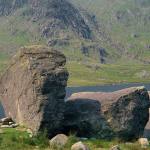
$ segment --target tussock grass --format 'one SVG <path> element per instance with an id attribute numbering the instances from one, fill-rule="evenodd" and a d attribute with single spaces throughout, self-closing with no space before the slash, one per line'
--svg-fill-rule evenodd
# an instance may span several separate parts
<path id="1" fill-rule="evenodd" d="M 78 138 L 74 135 L 71 135 L 70 134 L 68 143 L 63 147 L 58 149 L 59 148 L 50 148 L 48 138 L 46 137 L 46 133 L 41 133 L 34 137 L 30 138 L 28 133 L 24 130 L 23 131 L 14 129 L 3 129 L 4 133 L 2 134 L 0 134 L 0 150 L 70 150 L 71 146 L 75 143 L 79 141 L 81 141 L 85 144 L 92 150 L 98 150 L 101 148 L 105 150 L 109 150 L 112 146 L 117 145 L 119 145 L 121 149 L 122 150 L 142 150 L 141 146 L 136 142 L 132 143 L 128 143 L 122 142 L 117 139 L 111 140 L 106 140 L 94 139 L 82 140 Z M 146 150 L 150 150 L 150 147 L 146 148 L 148 149 L 143 149 Z"/>

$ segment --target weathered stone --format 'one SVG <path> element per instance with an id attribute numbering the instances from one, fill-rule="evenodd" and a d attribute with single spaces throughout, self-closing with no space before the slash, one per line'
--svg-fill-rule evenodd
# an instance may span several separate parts
<path id="1" fill-rule="evenodd" d="M 10 125 L 10 122 L 13 123 L 15 122 L 11 119 L 13 118 L 7 117 L 6 118 L 2 118 L 0 122 L 3 124 L 1 125 Z"/>
<path id="2" fill-rule="evenodd" d="M 31 129 L 35 133 L 39 132 L 37 131 L 47 130 L 50 136 L 56 135 L 61 129 L 63 117 L 64 107 L 64 98 L 66 93 L 65 88 L 67 84 L 68 74 L 67 70 L 64 68 L 66 61 L 65 56 L 59 52 L 49 48 L 42 46 L 31 46 L 29 47 L 25 47 L 21 48 L 19 52 L 14 56 L 10 65 L 6 71 L 3 75 L 0 81 L 0 96 L 5 110 L 6 116 L 12 117 L 18 125 L 23 125 Z"/>
<path id="3" fill-rule="evenodd" d="M 12 128 L 15 128 L 19 126 L 18 124 L 14 124 L 10 125 Z"/>
<path id="4" fill-rule="evenodd" d="M 3 128 L 15 128 L 19 126 L 19 125 L 15 123 L 12 119 L 13 118 L 8 117 L 6 118 L 4 118 L 0 120 L 0 127 Z"/>
<path id="5" fill-rule="evenodd" d="M 149 142 L 147 138 L 140 138 L 138 141 L 142 148 L 147 148 L 149 146 Z"/>
<path id="6" fill-rule="evenodd" d="M 9 125 L 1 125 L 1 128 L 13 128 Z"/>
<path id="7" fill-rule="evenodd" d="M 9 122 L 8 125 L 10 125 L 14 124 L 14 122 Z"/>
<path id="8" fill-rule="evenodd" d="M 121 150 L 119 146 L 118 145 L 116 145 L 114 146 L 109 150 Z"/>
<path id="9" fill-rule="evenodd" d="M 79 142 L 75 143 L 73 146 L 72 144 L 71 150 L 90 150 L 86 145 L 81 142 Z"/>
<path id="10" fill-rule="evenodd" d="M 68 137 L 66 135 L 62 134 L 59 134 L 57 135 L 50 140 L 50 146 L 52 147 L 56 147 L 60 148 L 64 147 L 67 143 L 68 141 Z"/>
<path id="11" fill-rule="evenodd" d="M 122 138 L 128 140 L 141 137 L 143 133 L 145 126 L 148 121 L 149 117 L 149 104 L 150 106 L 149 98 L 147 90 L 143 87 L 134 87 L 126 89 L 110 93 L 104 93 L 100 92 L 94 93 L 87 92 L 74 94 L 68 99 L 66 103 L 66 107 L 64 125 L 64 132 L 68 133 L 73 130 L 78 136 L 85 137 L 97 137 L 104 138 L 117 137 Z"/>
<path id="12" fill-rule="evenodd" d="M 149 116 L 149 120 L 145 128 L 145 130 L 143 136 L 147 138 L 150 138 L 150 114 Z M 150 91 L 148 91 L 149 96 L 150 98 Z M 150 108 L 149 110 L 149 115 L 150 113 Z"/>

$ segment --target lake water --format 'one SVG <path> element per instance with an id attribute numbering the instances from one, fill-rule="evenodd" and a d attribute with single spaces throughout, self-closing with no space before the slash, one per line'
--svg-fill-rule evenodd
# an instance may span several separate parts
<path id="1" fill-rule="evenodd" d="M 148 90 L 150 91 L 150 83 L 148 84 L 140 84 L 136 83 L 138 84 L 134 83 L 136 84 L 130 83 L 132 84 L 123 84 L 109 85 L 93 86 L 77 87 L 68 87 L 67 90 L 66 98 L 69 98 L 67 97 L 71 96 L 71 94 L 79 92 L 100 92 L 98 91 L 103 92 L 111 92 L 119 90 L 126 88 L 139 86 L 145 86 L 147 89 Z"/>

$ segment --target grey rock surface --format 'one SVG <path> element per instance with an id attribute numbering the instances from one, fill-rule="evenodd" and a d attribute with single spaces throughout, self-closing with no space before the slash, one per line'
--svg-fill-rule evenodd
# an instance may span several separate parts
<path id="1" fill-rule="evenodd" d="M 149 107 L 150 103 L 148 94 L 147 90 L 143 87 L 133 87 L 131 88 L 125 89 L 118 91 L 110 93 L 104 93 L 100 92 L 94 93 L 91 92 L 79 93 L 74 94 L 67 100 L 66 105 L 64 129 L 65 132 L 74 131 L 78 136 L 85 137 L 96 137 L 105 138 L 118 137 L 127 140 L 135 139 L 141 137 L 143 134 L 144 129 L 149 119 Z"/>
<path id="2" fill-rule="evenodd" d="M 61 124 L 64 117 L 63 115 L 64 109 L 64 98 L 66 93 L 65 88 L 67 84 L 68 74 L 67 70 L 65 68 L 66 59 L 64 55 L 59 52 L 49 48 L 42 46 L 31 46 L 29 47 L 25 47 L 21 48 L 19 52 L 13 58 L 10 65 L 6 71 L 1 78 L 0 83 L 0 97 L 2 101 L 3 106 L 5 110 L 6 116 L 10 117 L 17 123 L 31 129 L 35 133 L 42 130 L 46 129 L 49 134 L 49 136 L 53 136 L 58 133 L 61 128 Z"/>

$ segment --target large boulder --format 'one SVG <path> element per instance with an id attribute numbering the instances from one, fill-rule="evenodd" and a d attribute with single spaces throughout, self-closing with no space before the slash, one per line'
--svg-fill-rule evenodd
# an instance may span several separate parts
<path id="1" fill-rule="evenodd" d="M 63 117 L 64 109 L 64 98 L 66 93 L 65 88 L 67 83 L 68 75 L 68 71 L 64 68 L 66 61 L 65 56 L 59 52 L 49 48 L 42 46 L 32 46 L 26 47 L 21 48 L 19 52 L 14 56 L 9 67 L 3 75 L 0 81 L 0 97 L 7 117 L 11 117 L 14 121 L 31 129 L 35 133 L 42 130 L 46 130 L 49 134 L 49 136 L 53 136 L 57 134 L 61 129 Z"/>
<path id="2" fill-rule="evenodd" d="M 144 137 L 150 138 L 150 115 L 149 116 L 149 120 L 145 128 L 144 135 Z M 150 91 L 148 91 L 149 96 L 150 98 Z M 150 114 L 150 109 L 149 108 L 149 112 Z"/>
<path id="3" fill-rule="evenodd" d="M 119 137 L 123 139 L 128 140 L 141 137 L 143 133 L 145 126 L 148 121 L 149 117 L 149 96 L 147 90 L 143 87 L 133 87 L 131 88 L 125 89 L 118 91 L 110 93 L 104 93 L 100 92 L 94 93 L 89 92 L 73 94 L 66 102 L 66 107 L 64 125 L 64 132 L 76 132 L 78 136 L 85 137 L 95 137 L 104 138 Z"/>

